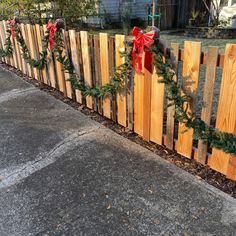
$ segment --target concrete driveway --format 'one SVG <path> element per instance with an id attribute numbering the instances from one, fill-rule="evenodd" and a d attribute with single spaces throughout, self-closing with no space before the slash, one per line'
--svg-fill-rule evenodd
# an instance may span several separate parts
<path id="1" fill-rule="evenodd" d="M 236 235 L 236 200 L 167 162 L 156 155 L 93 121 L 84 115 L 58 100 L 32 86 L 13 75 L 0 69 L 0 196 L 0 236 L 55 235 L 108 235 L 216 235 L 223 236 Z"/>

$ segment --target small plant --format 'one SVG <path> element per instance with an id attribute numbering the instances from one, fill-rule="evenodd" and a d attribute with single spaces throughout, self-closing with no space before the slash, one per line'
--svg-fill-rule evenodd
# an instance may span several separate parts
<path id="1" fill-rule="evenodd" d="M 196 10 L 192 10 L 191 13 L 191 18 L 189 20 L 189 25 L 192 26 L 196 25 L 196 21 L 200 14 L 201 13 L 197 10 L 196 12 Z"/>

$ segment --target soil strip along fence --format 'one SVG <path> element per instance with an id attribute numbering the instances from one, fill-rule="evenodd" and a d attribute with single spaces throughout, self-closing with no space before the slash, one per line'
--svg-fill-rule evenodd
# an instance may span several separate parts
<path id="1" fill-rule="evenodd" d="M 68 75 L 64 73 L 62 65 L 51 55 L 47 67 L 41 71 L 32 68 L 25 62 L 20 53 L 19 45 L 14 41 L 14 52 L 12 57 L 0 60 L 19 70 L 26 75 L 61 91 L 65 97 L 71 98 L 98 112 L 109 119 L 116 121 L 122 126 L 126 127 L 143 137 L 146 141 L 151 141 L 160 145 L 164 145 L 171 150 L 175 150 L 180 154 L 188 158 L 192 158 L 227 176 L 228 179 L 236 180 L 236 158 L 219 150 L 211 150 L 205 143 L 193 141 L 193 130 L 187 130 L 183 124 L 177 123 L 174 117 L 174 107 L 168 107 L 168 102 L 165 98 L 165 89 L 164 84 L 157 83 L 159 79 L 155 72 L 151 73 L 144 69 L 142 73 L 135 73 L 133 81 L 126 81 L 125 87 L 115 96 L 97 100 L 90 97 L 84 99 L 79 91 L 74 91 L 67 79 Z M 201 50 L 201 42 L 186 41 L 183 49 L 179 49 L 179 44 L 171 44 L 171 50 L 167 49 L 170 54 L 176 71 L 182 65 L 182 74 L 174 78 L 182 84 L 183 89 L 193 98 L 188 109 L 192 112 L 196 111 L 197 104 L 203 99 L 204 103 L 201 108 L 201 118 L 209 125 L 212 121 L 212 109 L 215 92 L 215 83 L 217 70 L 222 69 L 222 74 L 216 119 L 213 123 L 219 130 L 236 134 L 236 44 L 226 44 L 225 54 L 219 54 L 217 47 L 210 46 L 205 54 Z M 111 37 L 105 33 L 100 33 L 99 36 L 89 35 L 87 31 L 76 32 L 72 30 L 63 33 L 66 46 L 65 53 L 71 58 L 77 74 L 81 76 L 86 84 L 90 86 L 99 86 L 107 83 L 115 67 L 123 63 L 123 59 L 120 54 L 124 49 L 125 36 L 121 35 Z M 42 40 L 45 30 L 45 26 L 21 24 L 22 33 L 33 58 L 37 59 L 42 48 Z M 0 25 L 0 43 L 4 46 L 6 31 L 6 22 L 2 21 Z M 205 69 L 203 92 L 199 93 L 200 72 L 203 65 Z"/>

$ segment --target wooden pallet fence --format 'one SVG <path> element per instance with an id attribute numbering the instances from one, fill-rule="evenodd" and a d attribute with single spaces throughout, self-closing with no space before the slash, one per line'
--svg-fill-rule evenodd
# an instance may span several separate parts
<path id="1" fill-rule="evenodd" d="M 97 111 L 102 115 L 135 132 L 146 140 L 169 148 L 188 158 L 193 158 L 203 164 L 207 165 L 231 179 L 236 180 L 236 158 L 217 149 L 210 150 L 207 144 L 200 141 L 193 143 L 193 130 L 187 128 L 182 124 L 177 122 L 174 117 L 175 111 L 173 106 L 167 107 L 169 101 L 165 101 L 165 89 L 163 84 L 158 83 L 159 79 L 155 72 L 151 73 L 144 67 L 141 73 L 135 72 L 133 80 L 127 80 L 115 97 L 108 96 L 103 99 L 86 98 L 86 106 Z M 195 112 L 198 99 L 203 99 L 205 104 L 197 114 L 208 124 L 215 123 L 212 119 L 213 102 L 216 86 L 220 87 L 220 94 L 216 119 L 216 129 L 236 134 L 236 114 L 235 110 L 236 100 L 236 44 L 227 44 L 225 54 L 220 54 L 217 47 L 210 46 L 206 52 L 201 52 L 201 42 L 185 41 L 183 50 L 179 48 L 179 44 L 171 44 L 172 50 L 167 50 L 171 56 L 172 63 L 177 73 L 182 63 L 182 77 L 174 76 L 175 80 L 182 84 L 183 90 L 190 94 L 192 99 L 188 108 L 191 112 Z M 121 65 L 124 61 L 120 54 L 125 48 L 124 44 L 125 36 L 119 35 L 112 37 L 105 33 L 92 36 L 85 31 L 77 32 L 71 30 L 63 32 L 65 45 L 64 54 L 71 58 L 75 71 L 83 82 L 89 86 L 99 86 L 107 84 L 116 67 Z M 14 53 L 12 58 L 2 58 L 1 61 L 18 69 L 24 74 L 41 81 L 51 87 L 59 90 L 67 97 L 75 100 L 81 104 L 85 101 L 80 91 L 75 91 L 67 80 L 69 75 L 65 73 L 61 64 L 55 60 L 53 53 L 49 52 L 49 61 L 45 69 L 41 71 L 32 68 L 24 60 L 18 43 L 14 39 Z M 39 59 L 39 54 L 43 47 L 42 39 L 45 33 L 46 26 L 20 24 L 20 27 L 31 56 L 35 59 Z M 3 49 L 5 42 L 6 22 L 0 21 L 0 44 Z M 202 98 L 197 97 L 200 79 L 204 84 Z M 216 83 L 217 72 L 218 68 L 223 69 L 222 79 Z M 206 68 L 204 78 L 200 78 L 200 73 L 203 64 Z"/>

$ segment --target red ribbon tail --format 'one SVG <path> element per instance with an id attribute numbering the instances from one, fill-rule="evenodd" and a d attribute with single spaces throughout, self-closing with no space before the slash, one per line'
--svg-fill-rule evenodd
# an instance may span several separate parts
<path id="1" fill-rule="evenodd" d="M 145 55 L 144 66 L 151 74 L 153 71 L 153 53 L 151 52 L 145 52 Z"/>
<path id="2" fill-rule="evenodd" d="M 142 61 L 143 57 L 144 48 L 142 45 L 139 49 L 138 60 L 138 66 L 137 71 L 139 72 L 143 71 L 142 70 L 143 59 Z"/>

